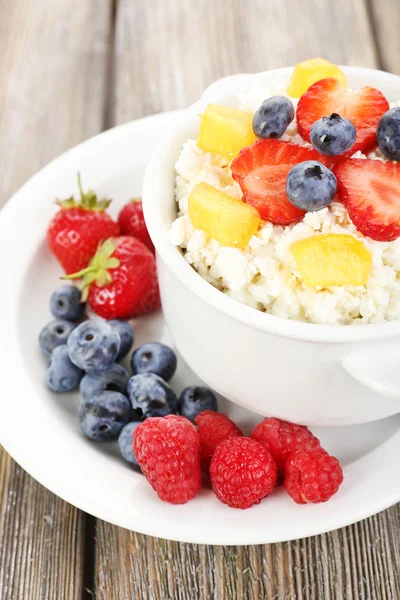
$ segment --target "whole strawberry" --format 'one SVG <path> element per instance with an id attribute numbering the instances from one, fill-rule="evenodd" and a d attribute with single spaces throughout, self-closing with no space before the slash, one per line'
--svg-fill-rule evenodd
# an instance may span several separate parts
<path id="1" fill-rule="evenodd" d="M 316 450 L 301 451 L 290 455 L 286 463 L 284 481 L 284 485 L 288 493 L 297 504 L 327 502 L 338 490 L 343 481 L 343 470 L 338 460 L 322 449 L 314 449 Z"/>
<path id="2" fill-rule="evenodd" d="M 118 222 L 120 227 L 121 235 L 127 235 L 135 237 L 141 241 L 154 253 L 154 247 L 147 229 L 143 213 L 142 202 L 140 198 L 134 198 L 121 209 L 118 218 Z"/>
<path id="3" fill-rule="evenodd" d="M 133 237 L 121 236 L 120 237 L 107 239 L 99 248 L 87 267 L 81 271 L 65 278 L 74 279 L 81 279 L 82 299 L 87 300 L 92 310 L 98 315 L 106 319 L 129 319 L 159 308 L 160 303 L 155 260 L 153 255 L 143 243 Z"/>
<path id="4" fill-rule="evenodd" d="M 50 222 L 47 232 L 47 241 L 50 248 L 67 274 L 71 274 L 84 268 L 93 256 L 100 242 L 111 237 L 119 235 L 120 227 L 105 211 L 110 203 L 109 199 L 98 199 L 93 190 L 83 191 L 79 173 L 78 182 L 80 193 L 80 199 L 76 201 L 73 197 L 57 201 L 60 209 Z"/>
<path id="5" fill-rule="evenodd" d="M 133 450 L 138 463 L 149 482 L 162 500 L 174 504 L 182 504 L 195 497 L 201 486 L 201 476 L 199 452 L 200 448 L 198 434 L 193 424 L 185 417 L 173 415 L 169 415 L 165 417 L 152 417 L 147 419 L 136 428 L 133 437 Z"/>
<path id="6" fill-rule="evenodd" d="M 210 478 L 213 489 L 218 499 L 231 507 L 245 509 L 257 504 L 265 497 L 271 493 L 277 482 L 277 468 L 270 452 L 263 446 L 251 438 L 235 437 L 226 440 L 219 445 L 215 451 L 210 465 Z"/>
<path id="7" fill-rule="evenodd" d="M 286 461 L 289 455 L 294 452 L 301 450 L 310 450 L 320 448 L 320 442 L 307 427 L 284 421 L 274 418 L 266 418 L 254 427 L 251 437 L 266 447 L 271 453 L 277 465 L 279 472 L 283 473 Z"/>

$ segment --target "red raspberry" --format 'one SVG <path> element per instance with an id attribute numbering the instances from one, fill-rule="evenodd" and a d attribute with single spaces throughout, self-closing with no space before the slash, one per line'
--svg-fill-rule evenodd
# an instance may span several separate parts
<path id="1" fill-rule="evenodd" d="M 198 427 L 198 431 L 200 440 L 200 449 L 201 463 L 204 470 L 208 470 L 214 451 L 221 442 L 227 439 L 244 435 L 236 425 L 227 415 L 210 410 L 203 410 L 194 420 Z"/>
<path id="2" fill-rule="evenodd" d="M 286 462 L 284 480 L 284 485 L 288 493 L 296 503 L 300 504 L 325 502 L 337 492 L 343 480 L 343 470 L 338 460 L 320 448 L 316 450 L 301 451 L 291 455 Z"/>
<path id="3" fill-rule="evenodd" d="M 283 473 L 285 465 L 288 455 L 294 452 L 302 450 L 310 450 L 320 448 L 320 442 L 307 427 L 291 423 L 274 418 L 265 418 L 262 422 L 256 425 L 250 437 L 264 445 L 271 453 L 277 465 L 279 472 Z"/>
<path id="4" fill-rule="evenodd" d="M 195 497 L 201 486 L 201 474 L 199 454 L 200 450 L 199 437 L 193 424 L 185 417 L 173 415 L 169 416 L 148 418 L 136 428 L 133 438 L 134 453 L 139 464 L 147 479 L 162 500 L 174 504 L 182 504 Z"/>
<path id="5" fill-rule="evenodd" d="M 263 446 L 251 438 L 238 437 L 224 440 L 216 449 L 211 462 L 210 471 L 211 484 L 218 499 L 231 507 L 244 509 L 258 503 L 265 497 L 271 493 L 277 482 L 277 468 L 270 452 Z"/>
<path id="6" fill-rule="evenodd" d="M 141 199 L 139 198 L 135 198 L 126 204 L 121 210 L 118 217 L 118 222 L 121 231 L 121 235 L 133 236 L 143 242 L 154 254 L 154 246 L 149 235 L 144 218 Z"/>

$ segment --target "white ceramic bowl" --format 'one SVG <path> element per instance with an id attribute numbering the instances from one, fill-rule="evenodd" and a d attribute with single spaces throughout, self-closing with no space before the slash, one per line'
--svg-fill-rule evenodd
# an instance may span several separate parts
<path id="1" fill-rule="evenodd" d="M 219 102 L 236 105 L 238 92 L 254 84 L 255 78 L 270 83 L 275 80 L 288 80 L 292 69 L 288 68 L 251 75 L 235 75 L 219 81 L 208 88 L 200 101 L 187 110 L 186 115 L 170 137 L 156 150 L 147 168 L 143 192 L 145 217 L 157 252 L 158 269 L 164 314 L 174 341 L 190 367 L 212 387 L 230 400 L 259 413 L 311 425 L 349 424 L 375 420 L 400 412 L 400 320 L 391 323 L 350 326 L 318 325 L 286 320 L 257 311 L 226 296 L 201 278 L 185 260 L 180 250 L 169 243 L 168 231 L 177 211 L 174 195 L 175 173 L 174 165 L 184 141 L 197 137 L 200 113 L 208 102 Z M 349 67 L 343 67 L 350 87 L 356 89 L 367 84 L 381 89 L 390 102 L 400 99 L 400 77 L 377 70 Z"/>

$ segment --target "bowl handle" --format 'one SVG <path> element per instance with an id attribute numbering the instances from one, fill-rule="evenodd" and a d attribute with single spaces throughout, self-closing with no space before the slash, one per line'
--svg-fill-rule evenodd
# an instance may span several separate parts
<path id="1" fill-rule="evenodd" d="M 367 347 L 352 351 L 341 360 L 342 365 L 346 371 L 358 381 L 370 389 L 384 396 L 395 399 L 400 399 L 400 343 L 397 339 L 395 343 L 385 343 L 385 345 L 378 344 L 371 347 Z"/>

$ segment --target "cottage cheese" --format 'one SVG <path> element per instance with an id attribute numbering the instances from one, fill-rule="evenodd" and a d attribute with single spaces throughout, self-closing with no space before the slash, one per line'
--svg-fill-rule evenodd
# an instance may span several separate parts
<path id="1" fill-rule="evenodd" d="M 241 198 L 242 194 L 239 185 L 232 179 L 228 160 L 222 156 L 200 150 L 194 140 L 187 140 L 176 163 L 176 198 L 178 206 L 178 217 L 173 223 L 170 230 L 170 243 L 182 248 L 185 259 L 204 279 L 227 295 L 251 307 L 279 317 L 320 324 L 343 324 L 378 323 L 400 318 L 400 238 L 392 242 L 378 242 L 365 237 L 353 225 L 344 206 L 336 201 L 321 211 L 307 213 L 301 222 L 284 227 L 265 222 L 244 250 L 222 246 L 203 231 L 194 228 L 187 213 L 189 195 L 193 187 L 201 182 L 206 182 L 232 197 Z M 296 241 L 319 233 L 347 233 L 361 240 L 372 254 L 372 267 L 369 279 L 365 286 L 333 286 L 325 289 L 311 288 L 303 283 L 290 250 L 291 245 Z M 285 94 L 283 85 L 267 89 L 261 85 L 240 96 L 240 108 L 254 113 L 265 98 L 278 94 Z M 301 145 L 307 145 L 299 135 L 294 119 L 282 138 Z M 369 158 L 383 160 L 378 152 L 370 153 Z M 353 157 L 367 158 L 358 151 Z M 291 99 L 295 106 L 298 100 Z"/>

